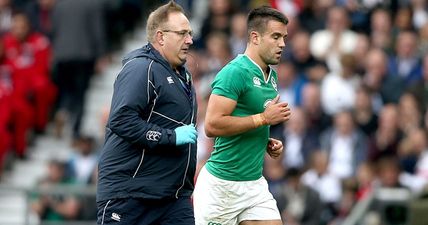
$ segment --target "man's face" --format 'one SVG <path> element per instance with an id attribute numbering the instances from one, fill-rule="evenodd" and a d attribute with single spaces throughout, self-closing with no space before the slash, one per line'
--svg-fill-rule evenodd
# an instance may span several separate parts
<path id="1" fill-rule="evenodd" d="M 161 31 L 163 35 L 164 40 L 163 51 L 166 58 L 173 68 L 183 65 L 186 61 L 189 50 L 190 45 L 193 44 L 192 35 L 192 31 L 190 27 L 190 23 L 184 14 L 176 12 L 169 14 L 168 22 L 166 23 Z"/>
<path id="2" fill-rule="evenodd" d="M 275 65 L 279 63 L 281 56 L 281 54 L 285 46 L 285 42 L 287 35 L 287 26 L 281 22 L 270 20 L 267 25 L 266 31 L 261 36 L 261 40 L 259 48 L 260 58 L 268 65 Z"/>
<path id="3" fill-rule="evenodd" d="M 13 18 L 11 30 L 11 32 L 16 38 L 20 40 L 24 40 L 26 38 L 30 31 L 29 23 L 27 19 L 24 15 L 15 15 Z"/>

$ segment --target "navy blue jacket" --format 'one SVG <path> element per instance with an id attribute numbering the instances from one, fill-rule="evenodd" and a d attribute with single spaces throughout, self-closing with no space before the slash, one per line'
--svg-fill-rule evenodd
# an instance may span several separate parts
<path id="1" fill-rule="evenodd" d="M 168 63 L 150 43 L 142 48 L 130 52 L 123 60 L 123 66 L 115 81 L 110 114 L 106 129 L 105 143 L 101 153 L 99 165 L 99 174 L 97 192 L 97 201 L 101 201 L 119 198 L 165 199 L 191 196 L 194 186 L 194 179 L 196 164 L 196 144 L 175 145 L 175 128 L 192 123 L 196 125 L 196 118 L 197 108 L 195 92 L 193 86 L 187 93 L 185 88 L 186 77 L 191 84 L 191 76 L 184 67 L 179 67 L 180 75 L 176 74 Z"/>

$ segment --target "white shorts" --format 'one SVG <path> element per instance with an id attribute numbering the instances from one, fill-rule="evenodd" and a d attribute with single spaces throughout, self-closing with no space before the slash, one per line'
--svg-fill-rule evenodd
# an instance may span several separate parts
<path id="1" fill-rule="evenodd" d="M 229 181 L 218 178 L 211 174 L 203 167 L 200 172 L 198 177 L 193 195 L 195 218 L 196 225 L 233 225 L 238 224 L 242 221 L 247 220 L 281 220 L 280 214 L 275 200 L 269 191 L 267 182 L 264 177 L 254 181 Z"/>

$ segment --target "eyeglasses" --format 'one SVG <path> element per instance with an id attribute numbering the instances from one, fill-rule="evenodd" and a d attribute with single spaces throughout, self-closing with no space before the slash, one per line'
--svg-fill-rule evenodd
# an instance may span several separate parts
<path id="1" fill-rule="evenodd" d="M 171 32 L 176 34 L 180 36 L 181 38 L 188 37 L 192 38 L 193 36 L 193 32 L 188 30 L 174 31 L 176 30 L 160 30 L 163 32 Z"/>

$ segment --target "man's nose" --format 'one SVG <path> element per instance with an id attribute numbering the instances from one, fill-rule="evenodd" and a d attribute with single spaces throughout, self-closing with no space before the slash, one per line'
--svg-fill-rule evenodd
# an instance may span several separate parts
<path id="1" fill-rule="evenodd" d="M 190 45 L 193 44 L 193 37 L 190 35 L 186 35 L 185 39 L 185 43 Z"/>

